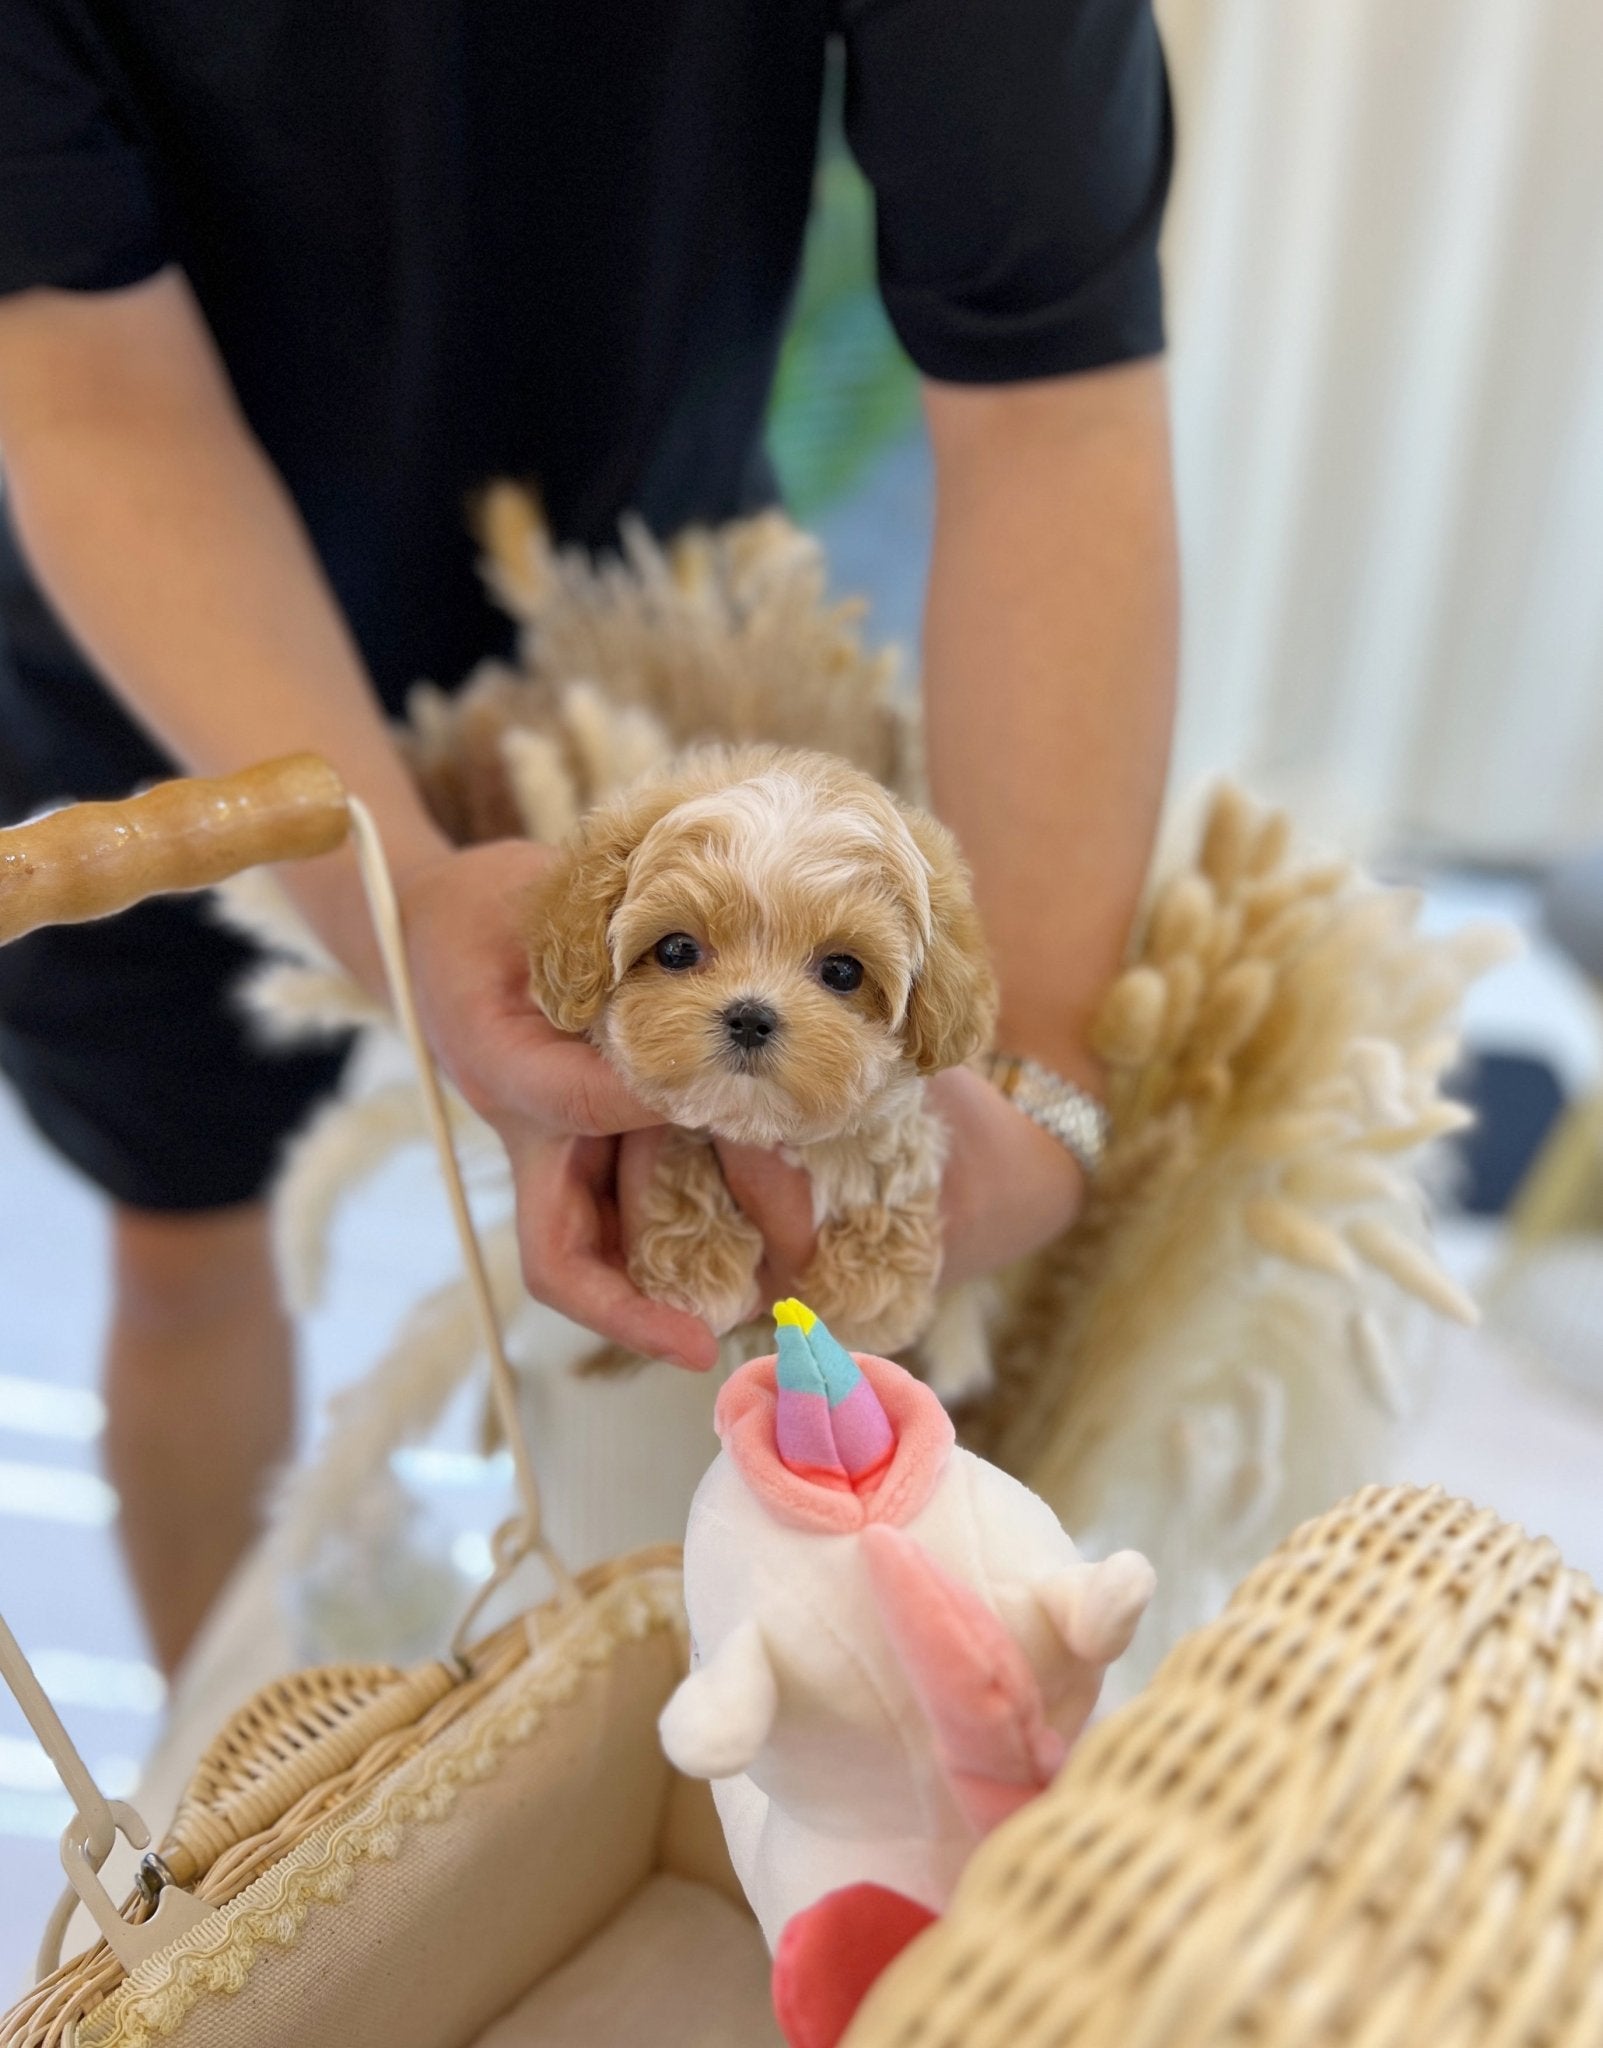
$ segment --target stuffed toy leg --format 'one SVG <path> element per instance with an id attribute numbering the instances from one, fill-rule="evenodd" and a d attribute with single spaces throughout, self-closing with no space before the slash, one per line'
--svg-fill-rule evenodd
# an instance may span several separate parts
<path id="1" fill-rule="evenodd" d="M 951 1423 L 931 1390 L 890 1361 L 845 1352 L 799 1302 L 777 1306 L 777 1354 L 742 1367 L 720 1394 L 716 1421 L 723 1448 L 694 1497 L 684 1553 L 693 1668 L 661 1717 L 666 1752 L 682 1771 L 711 1780 L 735 1865 L 772 1948 L 794 1917 L 842 1888 L 870 1885 L 939 1913 L 981 1836 L 1048 1782 L 1093 1709 L 1106 1666 L 1126 1648 L 1153 1588 L 1150 1566 L 1129 1551 L 1095 1564 L 1083 1560 L 1049 1508 L 1015 1479 L 955 1445 Z"/>

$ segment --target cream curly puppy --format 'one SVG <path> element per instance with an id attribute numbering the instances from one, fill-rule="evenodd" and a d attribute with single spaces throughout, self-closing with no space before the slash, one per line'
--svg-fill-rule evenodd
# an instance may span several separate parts
<path id="1" fill-rule="evenodd" d="M 675 1130 L 664 1148 L 630 1264 L 631 1278 L 650 1297 L 696 1312 L 721 1334 L 757 1313 L 761 1238 L 730 1197 L 711 1140 L 781 1147 L 810 1173 L 819 1245 L 799 1289 L 849 1345 L 886 1353 L 912 1342 L 931 1320 L 941 1259 L 938 1201 L 944 1130 L 925 1103 L 923 1077 L 968 1059 L 989 1040 L 996 994 L 962 860 L 946 830 L 840 759 L 798 750 L 751 748 L 694 752 L 585 815 L 523 908 L 533 995 L 556 1028 L 589 1037 Z"/>

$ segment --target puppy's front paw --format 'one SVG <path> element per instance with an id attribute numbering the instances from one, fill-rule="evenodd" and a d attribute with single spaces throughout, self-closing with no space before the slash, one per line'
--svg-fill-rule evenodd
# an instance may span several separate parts
<path id="1" fill-rule="evenodd" d="M 647 1297 L 703 1319 L 718 1338 L 754 1319 L 762 1306 L 754 1275 L 763 1248 L 759 1237 L 754 1247 L 742 1241 L 701 1241 L 692 1259 L 681 1260 L 671 1277 L 657 1275 L 654 1262 L 659 1254 L 638 1252 L 629 1260 L 629 1276 Z M 680 1260 L 683 1247 L 675 1246 L 674 1259 Z"/>
<path id="2" fill-rule="evenodd" d="M 644 1217 L 627 1262 L 630 1279 L 648 1297 L 704 1318 L 717 1336 L 753 1318 L 760 1306 L 755 1276 L 763 1253 L 762 1235 L 737 1207 L 724 1181 L 711 1145 L 687 1133 L 673 1132 L 667 1140 L 646 1197 Z"/>
<path id="3" fill-rule="evenodd" d="M 904 1205 L 850 1211 L 825 1221 L 820 1231 L 816 1253 L 797 1292 L 849 1348 L 890 1356 L 921 1336 L 932 1318 L 941 1259 L 940 1227 L 934 1190 Z"/>

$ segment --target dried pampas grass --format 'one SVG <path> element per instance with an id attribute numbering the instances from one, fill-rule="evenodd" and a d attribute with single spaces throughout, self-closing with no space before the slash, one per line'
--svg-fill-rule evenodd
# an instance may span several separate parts
<path id="1" fill-rule="evenodd" d="M 487 491 L 479 509 L 486 583 L 519 626 L 517 666 L 487 662 L 453 696 L 425 684 L 414 690 L 401 740 L 428 803 L 444 830 L 460 843 L 518 834 L 557 839 L 584 811 L 671 754 L 702 739 L 825 747 L 907 796 L 917 796 L 920 775 L 916 723 L 910 701 L 895 690 L 897 656 L 863 647 L 861 602 L 829 600 L 823 550 L 780 513 L 768 513 L 714 530 L 694 529 L 663 547 L 637 522 L 625 522 L 622 557 L 599 562 L 583 550 L 556 550 L 534 500 L 510 484 Z"/>
<path id="2" fill-rule="evenodd" d="M 386 1469 L 394 1450 L 427 1437 L 482 1353 L 471 1292 L 464 1278 L 438 1286 L 410 1309 L 384 1357 L 330 1403 L 327 1433 L 314 1459 L 290 1472 L 279 1493 L 268 1541 L 278 1568 L 289 1575 L 309 1567 L 327 1534 L 338 1526 L 350 1506 Z M 526 1302 L 515 1234 L 509 1225 L 484 1234 L 485 1265 L 493 1300 L 503 1326 L 511 1326 Z"/>
<path id="3" fill-rule="evenodd" d="M 1419 936 L 1412 893 L 1378 887 L 1351 866 L 1300 858 L 1288 819 L 1224 788 L 1207 809 L 1196 853 L 1158 886 L 1135 938 L 1130 964 L 1103 1001 L 1094 1036 L 1110 1072 L 1111 1150 L 1074 1233 L 1012 1275 L 994 1343 L 994 1388 L 962 1417 L 965 1441 L 1026 1478 L 1091 1547 L 1136 1545 L 1154 1559 L 1160 1581 L 1155 1621 L 1136 1648 L 1136 1677 L 1182 1629 L 1202 1620 L 1244 1570 L 1299 1521 L 1378 1473 L 1379 1434 L 1409 1404 L 1406 1323 L 1414 1307 L 1468 1322 L 1475 1307 L 1431 1257 L 1414 1156 L 1467 1119 L 1439 1090 L 1457 1048 L 1456 1011 L 1470 979 L 1511 949 L 1507 933 L 1479 927 L 1439 941 Z"/>

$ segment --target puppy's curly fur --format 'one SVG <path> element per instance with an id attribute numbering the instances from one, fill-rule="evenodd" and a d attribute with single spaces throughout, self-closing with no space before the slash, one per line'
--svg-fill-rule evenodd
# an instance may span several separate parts
<path id="1" fill-rule="evenodd" d="M 929 1325 L 941 1258 L 937 1201 L 943 1154 L 941 1127 L 924 1105 L 922 1077 L 966 1060 L 989 1040 L 997 998 L 965 872 L 951 835 L 856 768 L 827 755 L 774 747 L 695 750 L 600 805 L 581 820 L 523 909 L 534 996 L 559 1029 L 589 1036 L 680 1135 L 663 1152 L 630 1272 L 644 1292 L 704 1316 L 720 1334 L 754 1315 L 761 1241 L 725 1189 L 711 1139 L 784 1147 L 809 1173 L 820 1243 L 802 1290 L 850 1343 L 884 1352 L 908 1345 Z"/>

